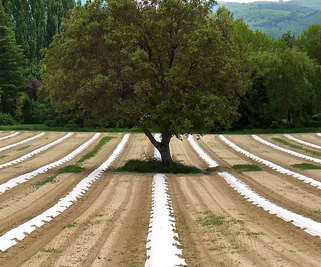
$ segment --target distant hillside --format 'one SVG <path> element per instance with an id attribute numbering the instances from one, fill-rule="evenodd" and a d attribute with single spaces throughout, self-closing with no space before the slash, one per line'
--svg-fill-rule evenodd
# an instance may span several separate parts
<path id="1" fill-rule="evenodd" d="M 303 30 L 307 28 L 308 25 L 321 23 L 321 0 L 296 0 L 284 2 L 268 2 L 242 3 L 230 3 L 226 0 L 226 2 L 220 2 L 220 5 L 225 6 L 235 14 L 235 18 L 239 18 L 241 17 L 249 24 L 252 29 L 258 29 L 268 34 L 278 38 L 285 32 L 290 31 L 297 36 L 301 34 Z"/>

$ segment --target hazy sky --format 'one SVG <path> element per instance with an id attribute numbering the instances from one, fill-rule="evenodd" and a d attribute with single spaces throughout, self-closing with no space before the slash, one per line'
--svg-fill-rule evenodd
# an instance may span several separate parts
<path id="1" fill-rule="evenodd" d="M 261 1 L 275 2 L 279 2 L 279 0 L 217 0 L 218 3 L 226 2 L 230 2 L 245 3 L 249 3 Z M 290 1 L 288 0 L 283 0 L 284 2 L 286 1 Z"/>

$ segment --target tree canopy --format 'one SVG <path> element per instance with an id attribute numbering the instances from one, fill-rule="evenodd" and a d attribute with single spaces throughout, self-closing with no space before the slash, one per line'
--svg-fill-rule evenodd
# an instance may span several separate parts
<path id="1" fill-rule="evenodd" d="M 77 6 L 71 17 L 64 25 L 64 32 L 57 36 L 47 52 L 43 63 L 43 84 L 49 91 L 56 105 L 87 113 L 87 118 L 104 125 L 116 119 L 125 123 L 129 123 L 142 129 L 153 144 L 161 152 L 163 164 L 168 165 L 172 164 L 169 143 L 173 136 L 190 133 L 201 133 L 217 122 L 228 126 L 237 116 L 238 96 L 244 94 L 247 83 L 247 60 L 230 24 L 222 20 L 210 18 L 209 13 L 215 1 L 190 0 L 192 1 L 173 0 L 153 1 L 111 0 L 107 1 L 95 1 L 85 7 Z M 156 141 L 151 133 L 151 129 L 158 131 L 162 136 L 161 142 Z"/>
<path id="2" fill-rule="evenodd" d="M 319 24 L 314 24 L 310 25 L 307 29 L 302 32 L 298 39 L 298 46 L 304 51 L 306 51 L 309 56 L 317 61 L 320 66 L 321 64 L 321 23 Z"/>

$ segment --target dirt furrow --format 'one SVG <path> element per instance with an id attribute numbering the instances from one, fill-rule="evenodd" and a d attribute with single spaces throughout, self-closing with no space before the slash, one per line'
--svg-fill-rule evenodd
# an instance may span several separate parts
<path id="1" fill-rule="evenodd" d="M 137 183 L 124 183 L 119 179 L 112 177 L 101 193 L 87 210 L 73 222 L 65 227 L 60 233 L 39 252 L 33 258 L 30 262 L 23 266 L 32 266 L 49 265 L 54 262 L 55 264 L 65 266 L 89 266 L 96 256 L 97 252 L 103 243 L 104 239 L 111 234 L 113 227 L 111 222 L 118 220 L 120 209 L 124 209 L 128 200 L 131 191 L 137 187 Z M 47 253 L 53 249 L 61 253 Z"/>
<path id="2" fill-rule="evenodd" d="M 133 159 L 140 159 L 144 158 L 145 155 L 147 155 L 148 147 L 150 146 L 150 142 L 147 137 L 143 134 L 131 134 L 127 144 L 126 145 L 124 150 L 119 156 L 116 161 L 111 167 L 112 170 L 116 169 L 121 166 L 123 166 L 126 162 L 127 161 Z"/>
<path id="3" fill-rule="evenodd" d="M 0 266 L 9 267 L 24 266 L 109 266 L 113 267 L 144 266 L 146 258 L 146 245 L 151 205 L 152 174 L 117 173 L 113 171 L 130 159 L 140 159 L 146 155 L 153 154 L 154 148 L 144 134 L 132 134 L 125 148 L 113 165 L 72 205 L 61 214 L 48 223 L 38 228 L 15 246 L 0 254 Z M 248 201 L 231 187 L 215 171 L 211 174 L 185 175 L 167 175 L 169 194 L 172 201 L 176 224 L 183 249 L 184 258 L 189 266 L 287 266 L 318 266 L 321 259 L 321 239 L 313 236 L 254 205 Z M 219 164 L 221 169 L 231 171 L 233 175 L 247 184 L 257 193 L 283 207 L 312 218 L 321 222 L 320 206 L 321 202 L 320 190 L 289 176 L 280 174 L 247 158 L 227 146 L 215 135 L 206 135 L 197 143 Z M 102 134 L 101 138 L 106 135 L 115 136 L 96 156 L 86 161 L 81 165 L 87 169 L 79 174 L 58 174 L 56 183 L 48 183 L 35 190 L 32 184 L 44 178 L 55 174 L 58 168 L 53 169 L 0 195 L 0 234 L 27 220 L 46 209 L 71 190 L 73 186 L 94 170 L 109 157 L 121 139 L 122 134 Z M 8 179 L 17 173 L 37 168 L 62 157 L 91 137 L 93 133 L 77 133 L 71 138 L 26 162 L 18 164 L 19 168 L 6 167 L 0 173 L 0 178 Z M 251 136 L 228 136 L 233 142 L 254 154 L 288 168 L 294 162 L 303 163 L 302 159 L 297 159 L 273 150 L 256 141 Z M 206 165 L 193 149 L 184 136 L 182 141 L 172 139 L 171 150 L 175 158 L 185 164 L 206 169 Z M 236 164 L 253 164 L 260 165 L 264 171 L 256 172 L 235 171 L 231 167 Z M 33 149 L 52 140 L 60 134 L 46 133 L 48 139 L 30 142 L 31 146 L 23 151 Z M 93 148 L 97 141 L 66 165 L 74 163 Z M 317 135 L 294 135 L 307 141 L 319 140 Z M 320 179 L 319 171 L 300 171 L 311 175 Z M 23 133 L 11 139 L 23 136 L 27 139 L 28 133 Z M 10 150 L 10 158 L 15 156 L 14 150 Z"/>
<path id="4" fill-rule="evenodd" d="M 19 146 L 11 148 L 7 150 L 3 151 L 0 152 L 0 164 L 1 164 L 14 160 L 31 152 L 39 148 L 57 140 L 58 139 L 66 135 L 68 133 L 58 133 L 48 132 L 50 133 L 46 133 L 43 137 L 37 138 L 25 144 L 23 144 Z"/>
<path id="5" fill-rule="evenodd" d="M 248 202 L 236 193 L 217 176 L 201 176 L 185 181 L 188 177 L 173 177 L 169 180 L 174 193 L 173 205 L 178 217 L 185 217 L 179 221 L 184 221 L 180 229 L 189 227 L 188 233 L 183 230 L 183 246 L 188 246 L 185 241 L 191 239 L 195 241 L 195 250 L 200 252 L 199 258 L 190 258 L 191 266 L 250 266 L 254 265 L 261 266 L 316 266 L 319 259 L 318 252 L 320 248 L 320 240 L 310 236 L 300 230 L 255 206 Z M 307 239 L 318 244 L 312 249 L 306 247 Z M 296 242 L 292 235 L 300 236 L 300 241 Z M 190 187 L 195 189 L 196 193 L 191 193 Z M 220 216 L 222 225 L 218 225 Z M 204 246 L 208 253 L 204 253 Z M 216 264 L 209 265 L 210 261 Z M 191 234 L 192 237 L 184 237 Z M 185 255 L 188 260 L 189 255 Z M 187 202 L 188 206 L 183 205 Z M 194 200 L 197 195 L 197 201 Z"/>
<path id="6" fill-rule="evenodd" d="M 40 167 L 45 165 L 56 161 L 62 158 L 72 151 L 74 150 L 87 141 L 94 135 L 90 133 L 77 133 L 71 138 L 69 138 L 63 142 L 57 145 L 50 148 L 39 155 L 35 156 L 28 159 L 15 165 L 6 167 L 1 170 L 0 182 L 3 183 L 10 179 L 18 176 L 32 171 Z"/>
<path id="7" fill-rule="evenodd" d="M 281 206 L 295 212 L 311 218 L 317 221 L 321 221 L 321 215 L 318 211 L 321 204 L 320 190 L 312 186 L 306 184 L 286 175 L 283 175 L 263 166 L 260 166 L 265 170 L 258 172 L 245 172 L 230 170 L 227 171 L 239 174 L 237 177 L 247 184 L 260 195 L 280 206 Z M 216 153 L 220 156 L 230 153 L 233 153 L 229 147 L 224 145 L 219 149 L 215 149 Z M 231 166 L 235 162 L 233 156 L 224 159 L 225 163 L 224 165 Z M 253 162 L 240 154 L 240 159 L 244 157 L 242 164 L 253 164 Z M 208 139 L 204 142 L 212 147 L 215 141 L 214 138 Z"/>
<path id="8" fill-rule="evenodd" d="M 303 151 L 299 149 L 291 148 L 288 146 L 282 144 L 273 140 L 273 138 L 283 139 L 284 140 L 298 146 L 309 149 L 317 151 L 321 151 L 320 150 L 303 144 L 296 142 L 295 141 L 288 138 L 281 134 L 273 134 L 269 135 L 259 135 L 259 137 L 277 145 L 285 148 L 293 150 L 300 153 L 305 154 L 304 151 Z M 316 134 L 291 134 L 291 136 L 306 142 L 320 146 L 321 146 L 321 137 Z"/>
<path id="9" fill-rule="evenodd" d="M 112 152 L 115 148 L 118 142 L 118 138 L 114 138 L 107 144 L 106 144 L 103 150 L 89 161 L 85 167 L 86 170 L 78 174 L 64 173 L 57 176 L 57 168 L 48 171 L 47 173 L 39 175 L 29 181 L 17 186 L 1 195 L 0 196 L 0 207 L 2 208 L 0 216 L 1 223 L 0 228 L 0 233 L 2 234 L 11 228 L 13 228 L 29 219 L 30 217 L 34 217 L 47 209 L 56 203 L 58 199 L 66 195 L 80 180 L 88 175 L 91 171 L 99 166 Z M 53 180 L 42 185 L 40 181 L 56 176 Z M 93 144 L 85 150 L 84 153 L 88 152 L 93 148 L 94 144 Z M 67 165 L 74 164 L 77 158 L 75 158 L 67 163 Z"/>
<path id="10" fill-rule="evenodd" d="M 25 131 L 27 132 L 21 131 L 16 135 L 9 138 L 3 139 L 0 142 L 0 148 L 17 143 L 22 141 L 26 139 L 34 136 L 40 133 L 41 132 L 33 132 Z"/>
<path id="11" fill-rule="evenodd" d="M 186 165 L 193 166 L 203 169 L 207 169 L 207 164 L 199 157 L 197 155 L 195 151 L 189 143 L 185 136 L 184 137 L 183 135 L 182 140 L 180 140 L 174 137 L 171 142 L 170 149 L 175 161 L 176 159 L 178 162 L 182 162 Z"/>

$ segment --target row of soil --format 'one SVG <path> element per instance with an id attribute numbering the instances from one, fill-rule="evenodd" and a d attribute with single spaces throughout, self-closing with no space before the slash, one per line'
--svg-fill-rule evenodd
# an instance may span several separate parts
<path id="1" fill-rule="evenodd" d="M 190 260 L 189 266 L 319 266 L 321 242 L 319 237 L 313 237 L 294 226 L 266 212 L 250 203 L 228 186 L 222 178 L 214 174 L 198 177 L 174 176 L 169 179 L 169 188 L 172 188 L 175 213 L 180 220 L 183 242 L 187 248 L 185 252 Z M 263 172 L 242 172 L 228 169 L 237 164 L 258 164 L 226 146 L 216 135 L 202 137 L 200 143 L 201 147 L 222 166 L 222 169 L 227 170 L 251 187 L 256 192 L 280 206 L 313 219 L 320 222 L 320 190 L 285 175 L 281 175 L 262 165 Z M 256 143 L 250 139 L 244 140 L 249 136 L 232 136 L 235 143 L 245 149 L 254 146 L 261 150 L 266 151 L 266 147 L 260 143 Z M 285 167 L 289 167 L 288 162 L 295 159 L 275 162 Z M 273 157 L 274 161 L 283 156 L 281 152 L 276 151 Z M 215 225 L 215 219 L 222 216 L 221 226 Z M 213 219 L 213 225 L 209 222 L 208 218 Z M 318 177 L 318 172 L 313 173 Z M 195 230 L 195 235 L 190 236 Z"/>
<path id="2" fill-rule="evenodd" d="M 133 134 L 122 153 L 108 171 L 73 205 L 52 221 L 35 231 L 16 245 L 0 255 L 0 266 L 143 266 L 146 258 L 146 241 L 149 220 L 152 174 L 113 173 L 113 169 L 124 164 L 126 160 L 153 154 L 153 148 L 143 134 Z M 211 174 L 189 175 L 168 175 L 169 193 L 171 197 L 184 255 L 189 266 L 317 266 L 321 259 L 320 253 L 321 243 L 319 238 L 311 236 L 300 229 L 257 207 L 250 203 L 235 191 L 213 171 Z M 246 183 L 255 191 L 278 205 L 321 222 L 319 208 L 321 203 L 319 190 L 290 177 L 279 174 L 264 166 L 260 172 L 247 172 L 235 171 L 230 168 L 236 164 L 257 164 L 228 147 L 215 134 L 202 137 L 199 143 L 204 150 L 225 169 Z M 115 148 L 121 138 L 114 138 L 93 158 L 85 162 L 86 171 L 78 174 L 61 174 L 55 183 L 46 185 L 35 190 L 31 181 L 20 185 L 0 196 L 0 234 L 20 224 L 46 209 L 71 190 L 73 186 L 104 161 Z M 273 151 L 248 136 L 227 136 L 234 142 L 253 153 L 268 151 L 260 155 L 273 154 L 270 160 L 288 168 L 295 158 L 282 153 Z M 195 152 L 184 137 L 182 142 L 174 138 L 170 146 L 176 160 L 186 164 L 206 169 L 206 165 Z M 21 163 L 17 169 L 31 169 L 46 164 L 40 157 L 56 157 L 55 153 L 60 153 L 58 158 L 75 148 L 66 148 L 67 139 L 62 146 L 53 148 L 29 161 Z M 5 180 L 15 176 L 13 167 L 7 167 L 0 171 L 6 170 Z M 93 148 L 94 144 L 72 160 L 71 164 Z M 89 139 L 91 134 L 79 134 L 78 138 L 84 142 Z M 80 142 L 72 136 L 69 141 L 76 147 Z M 51 169 L 43 177 L 53 175 L 56 170 Z M 41 175 L 31 180 L 35 181 L 42 179 Z M 317 171 L 308 171 L 317 177 Z"/>

